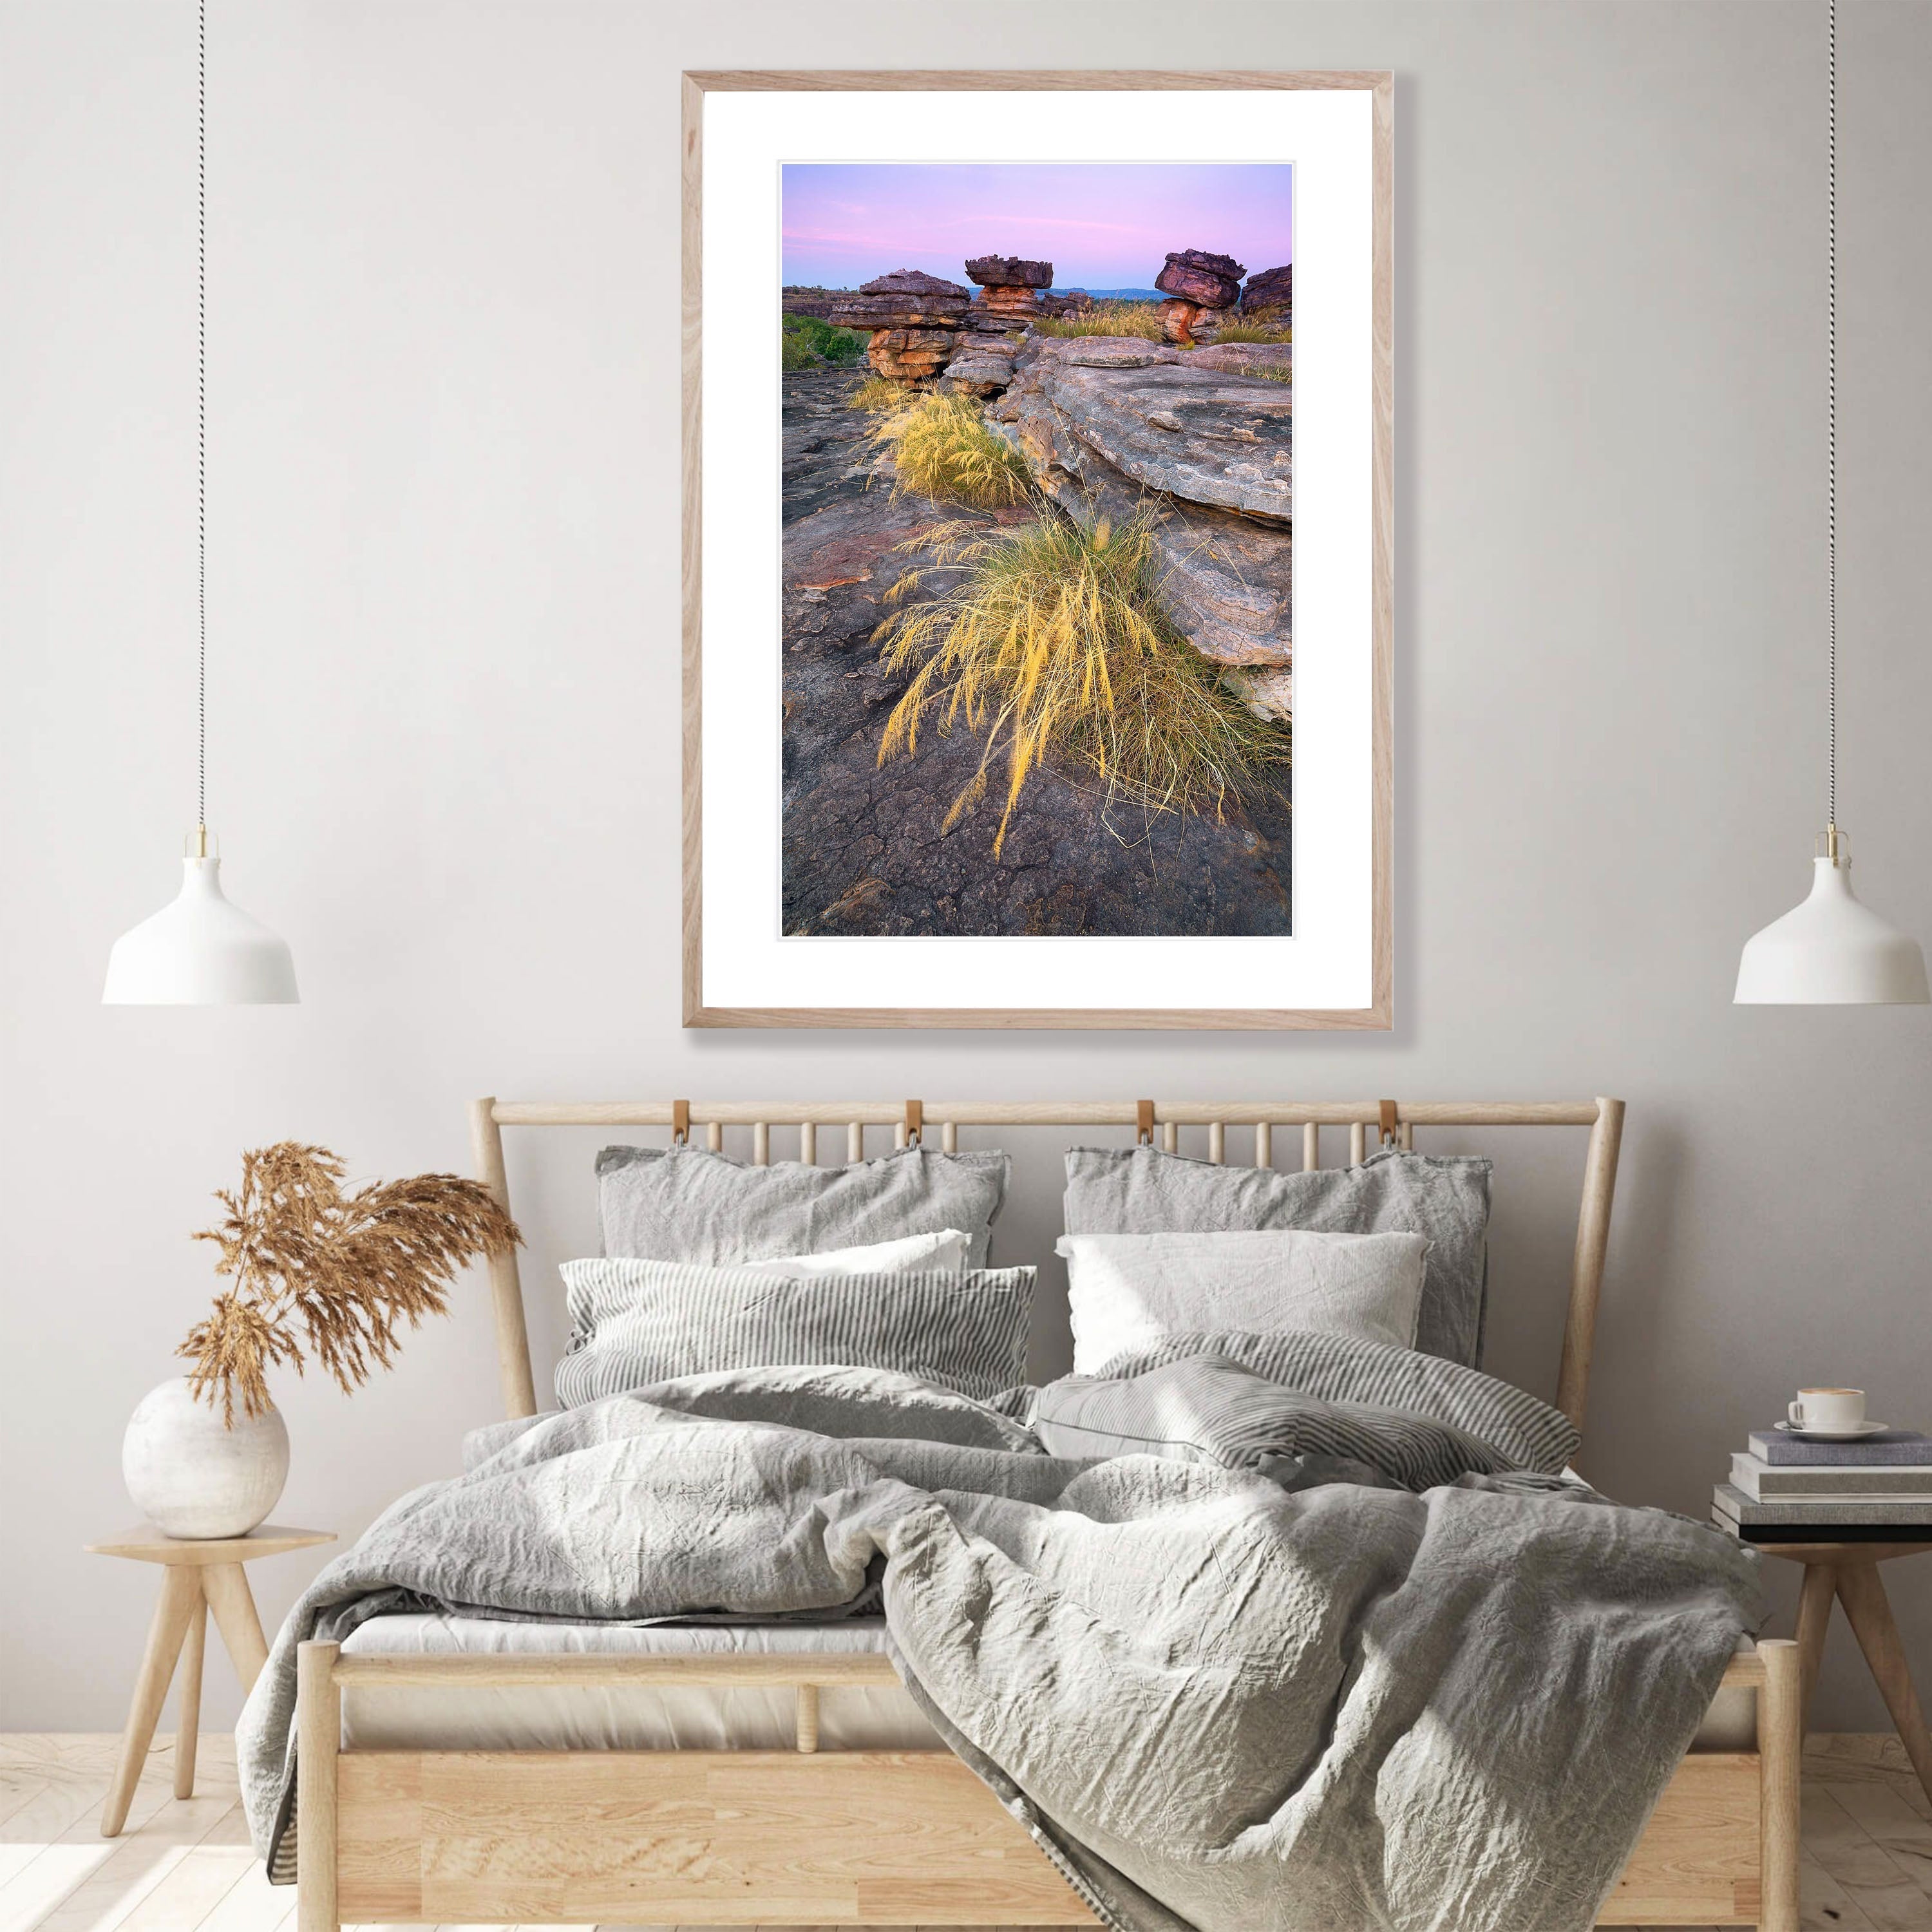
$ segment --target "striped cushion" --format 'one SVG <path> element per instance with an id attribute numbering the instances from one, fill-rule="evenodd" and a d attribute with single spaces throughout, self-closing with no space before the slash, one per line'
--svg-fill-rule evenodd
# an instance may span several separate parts
<path id="1" fill-rule="evenodd" d="M 609 1257 L 563 1264 L 573 1337 L 555 1377 L 559 1402 L 568 1408 L 686 1375 L 764 1366 L 835 1364 L 903 1371 L 982 1400 L 1018 1381 L 1025 1358 L 1035 1271 L 1030 1268 L 966 1272 L 868 1272 L 806 1280 L 776 1278 L 761 1270 Z"/>
<path id="2" fill-rule="evenodd" d="M 1292 1420 L 1286 1453 L 1307 1451 L 1353 1459 L 1394 1474 L 1434 1424 L 1492 1451 L 1492 1461 L 1466 1462 L 1461 1467 L 1558 1473 L 1574 1455 L 1580 1436 L 1567 1418 L 1538 1398 L 1491 1376 L 1432 1355 L 1348 1336 L 1297 1331 L 1267 1334 L 1239 1331 L 1172 1336 L 1118 1355 L 1084 1385 L 1088 1390 L 1199 1356 L 1237 1365 L 1306 1401 L 1280 1413 Z M 1126 1413 L 1125 1404 L 1090 1396 L 1096 1418 Z M 1082 1381 L 1071 1377 L 1042 1391 L 1042 1402 Z M 1118 1454 L 1095 1447 L 1079 1453 L 1047 1443 L 1051 1454 Z M 1258 1426 L 1268 1426 L 1261 1405 L 1248 1412 Z M 1053 1406 L 1062 1416 L 1071 1414 L 1071 1403 L 1055 1396 Z M 1238 1440 L 1246 1423 L 1238 1417 L 1230 1426 Z"/>

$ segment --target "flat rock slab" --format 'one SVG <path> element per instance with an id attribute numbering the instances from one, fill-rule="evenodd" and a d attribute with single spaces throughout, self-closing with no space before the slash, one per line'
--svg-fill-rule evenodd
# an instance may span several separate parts
<path id="1" fill-rule="evenodd" d="M 1056 361 L 1046 365 L 1040 391 L 1074 433 L 1117 469 L 1149 488 L 1186 500 L 1287 520 L 1292 514 L 1292 392 L 1287 385 L 1262 382 L 1228 370 L 1196 368 L 1180 361 L 1108 368 Z"/>

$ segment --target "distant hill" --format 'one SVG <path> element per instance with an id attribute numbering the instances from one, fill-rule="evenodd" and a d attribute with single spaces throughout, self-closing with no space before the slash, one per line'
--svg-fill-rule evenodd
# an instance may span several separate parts
<path id="1" fill-rule="evenodd" d="M 1096 299 L 1161 301 L 1166 299 L 1160 291 L 1150 288 L 1106 288 L 1088 286 L 1084 292 Z M 1056 286 L 1048 292 L 1054 296 L 1064 296 L 1073 292 L 1072 286 Z"/>

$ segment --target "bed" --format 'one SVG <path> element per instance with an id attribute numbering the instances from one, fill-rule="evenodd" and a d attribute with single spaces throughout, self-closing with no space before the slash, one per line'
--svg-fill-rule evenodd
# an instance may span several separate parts
<path id="1" fill-rule="evenodd" d="M 299 1928 L 331 1932 L 343 1922 L 1089 1924 L 1096 1916 L 984 1783 L 946 1747 L 901 1685 L 878 1624 L 623 1628 L 412 1616 L 374 1618 L 344 1642 L 304 1642 L 298 1655 Z M 748 1131 L 754 1161 L 771 1160 L 773 1128 L 796 1130 L 799 1156 L 815 1162 L 820 1129 L 843 1130 L 846 1158 L 863 1159 L 868 1128 L 904 1146 L 933 1131 L 950 1153 L 962 1128 L 1116 1128 L 1177 1151 L 1183 1130 L 1204 1132 L 1207 1157 L 1222 1162 L 1238 1130 L 1261 1167 L 1298 1129 L 1302 1166 L 1319 1166 L 1324 1129 L 1346 1134 L 1352 1165 L 1376 1142 L 1412 1148 L 1417 1130 L 1532 1127 L 1588 1130 L 1556 1406 L 1581 1429 L 1624 1114 L 1622 1103 L 1123 1103 L 526 1104 L 483 1100 L 471 1112 L 478 1174 L 509 1207 L 504 1127 L 658 1127 L 722 1148 L 727 1128 Z M 1768 1640 L 1742 1646 L 1600 1916 L 1602 1924 L 1752 1924 L 1795 1932 L 1802 1692 L 1796 1647 Z M 538 1414 L 518 1268 L 512 1253 L 493 1264 L 491 1282 L 504 1409 L 511 1418 Z"/>

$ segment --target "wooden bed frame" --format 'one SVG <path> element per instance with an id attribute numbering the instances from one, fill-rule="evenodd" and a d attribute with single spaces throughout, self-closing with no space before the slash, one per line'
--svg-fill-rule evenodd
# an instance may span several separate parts
<path id="1" fill-rule="evenodd" d="M 308 1642 L 298 1652 L 298 1932 L 336 1932 L 340 1923 L 1089 1925 L 1096 1918 L 1037 1846 L 962 1762 L 944 1752 L 818 1751 L 818 1698 L 822 1688 L 898 1682 L 883 1655 L 345 1657 L 334 1643 Z M 1352 1164 L 1364 1158 L 1369 1136 L 1408 1148 L 1417 1127 L 1586 1126 L 1589 1134 L 1556 1403 L 1582 1426 L 1624 1111 L 1614 1099 L 1579 1103 L 685 1103 L 512 1104 L 482 1099 L 471 1110 L 478 1171 L 508 1208 L 503 1126 L 670 1127 L 680 1139 L 701 1126 L 716 1150 L 728 1126 L 750 1128 L 753 1159 L 769 1161 L 772 1126 L 796 1127 L 802 1159 L 815 1161 L 818 1129 L 844 1127 L 848 1159 L 863 1158 L 866 1128 L 889 1129 L 902 1147 L 936 1124 L 950 1151 L 960 1127 L 1126 1127 L 1174 1151 L 1181 1127 L 1206 1127 L 1208 1158 L 1226 1159 L 1229 1127 L 1252 1127 L 1256 1164 L 1271 1165 L 1275 1129 L 1300 1129 L 1304 1167 L 1318 1166 L 1322 1128 L 1346 1129 Z M 1760 1926 L 1767 1932 L 1796 1932 L 1802 1678 L 1796 1646 L 1767 1640 L 1728 1667 L 1723 1683 L 1755 1694 L 1757 1748 L 1691 1754 L 1681 1763 L 1605 1907 L 1602 1924 Z M 452 1751 L 340 1749 L 340 1693 L 403 1685 L 624 1684 L 790 1687 L 796 1697 L 795 1751 Z M 520 1280 L 513 1252 L 492 1264 L 492 1287 L 505 1408 L 512 1418 L 538 1412 Z"/>

